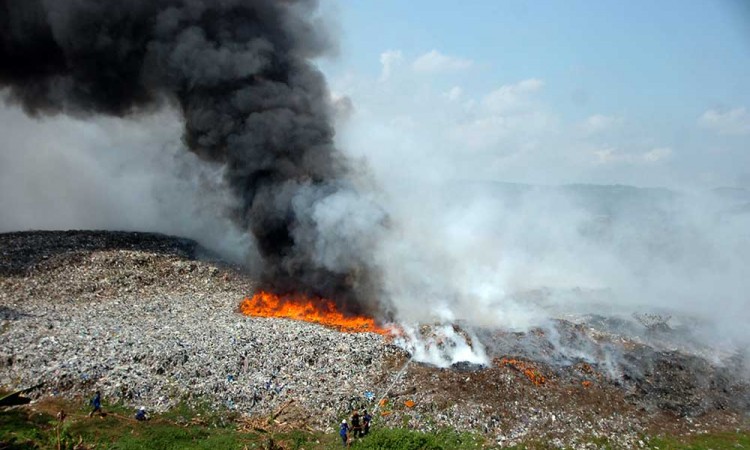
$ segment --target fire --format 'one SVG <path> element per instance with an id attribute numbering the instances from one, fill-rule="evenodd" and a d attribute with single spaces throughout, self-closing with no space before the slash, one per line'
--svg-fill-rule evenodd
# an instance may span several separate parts
<path id="1" fill-rule="evenodd" d="M 499 361 L 499 365 L 504 365 L 512 367 L 521 372 L 535 385 L 539 386 L 545 384 L 547 380 L 537 369 L 527 363 L 523 361 L 511 358 L 503 358 Z"/>
<path id="2" fill-rule="evenodd" d="M 311 299 L 300 296 L 287 296 L 283 297 L 262 291 L 257 293 L 251 298 L 245 298 L 240 305 L 240 311 L 246 315 L 259 317 L 284 318 L 309 322 L 319 324 L 345 332 L 370 332 L 385 335 L 389 334 L 389 330 L 376 324 L 373 318 L 361 316 L 348 316 L 339 311 L 331 300 L 323 299 Z"/>

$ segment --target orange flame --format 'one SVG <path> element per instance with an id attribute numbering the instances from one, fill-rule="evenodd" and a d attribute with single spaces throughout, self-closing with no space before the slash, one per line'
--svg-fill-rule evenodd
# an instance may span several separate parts
<path id="1" fill-rule="evenodd" d="M 499 365 L 504 365 L 512 367 L 521 372 L 535 385 L 539 386 L 545 384 L 547 380 L 537 369 L 527 363 L 523 361 L 511 358 L 503 358 L 499 361 Z"/>
<path id="2" fill-rule="evenodd" d="M 240 305 L 240 311 L 246 315 L 259 317 L 282 318 L 305 321 L 322 325 L 345 332 L 370 332 L 385 335 L 390 334 L 388 329 L 378 326 L 372 318 L 361 316 L 347 316 L 340 312 L 332 301 L 325 299 L 311 299 L 300 296 L 289 296 L 283 297 L 263 291 L 257 293 L 251 298 L 245 298 Z"/>

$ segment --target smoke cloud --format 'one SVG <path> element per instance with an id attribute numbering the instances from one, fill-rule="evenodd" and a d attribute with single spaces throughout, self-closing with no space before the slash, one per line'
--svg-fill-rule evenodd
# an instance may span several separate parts
<path id="1" fill-rule="evenodd" d="M 544 326 L 549 343 L 562 355 L 595 355 L 594 347 L 566 348 L 551 318 L 617 316 L 630 320 L 622 326 L 631 337 L 642 331 L 632 313 L 667 315 L 678 339 L 664 341 L 665 348 L 701 349 L 707 342 L 730 353 L 749 345 L 747 295 L 750 277 L 750 195 L 747 190 L 643 189 L 621 186 L 538 186 L 557 170 L 556 180 L 575 180 L 582 154 L 559 129 L 559 120 L 526 98 L 543 87 L 536 78 L 501 88 L 481 101 L 458 104 L 466 95 L 460 88 L 432 99 L 420 80 L 404 80 L 397 67 L 401 52 L 390 52 L 381 78 L 362 88 L 368 94 L 332 101 L 324 79 L 310 61 L 335 49 L 315 13 L 315 0 L 132 0 L 124 3 L 89 0 L 0 0 L 0 83 L 10 104 L 19 106 L 38 123 L 14 110 L 0 110 L 0 120 L 6 127 L 0 162 L 0 209 L 14 213 L 0 217 L 0 229 L 71 227 L 155 230 L 194 237 L 236 259 L 258 261 L 263 288 L 332 298 L 347 311 L 371 313 L 403 323 L 405 344 L 418 359 L 445 366 L 459 361 L 486 362 L 494 349 L 482 347 L 483 330 L 525 331 Z M 599 151 L 597 164 L 584 166 L 597 173 L 599 183 L 664 179 L 668 171 L 654 164 L 672 154 L 665 147 L 635 148 L 619 158 L 613 151 Z M 340 147 L 334 145 L 333 119 L 337 114 L 346 120 Z M 606 164 L 628 164 L 621 172 L 607 171 Z M 441 324 L 424 333 L 417 324 Z M 479 179 L 529 181 L 522 185 Z M 352 161 L 364 161 L 372 172 L 362 170 Z M 545 142 L 545 126 L 555 130 Z"/>
<path id="2" fill-rule="evenodd" d="M 631 339 L 642 339 L 657 348 L 697 353 L 715 360 L 725 360 L 736 352 L 746 354 L 749 343 L 747 297 L 750 286 L 750 191 L 740 188 L 709 189 L 697 183 L 671 180 L 669 167 L 646 166 L 632 161 L 621 162 L 617 169 L 582 163 L 576 166 L 586 149 L 578 140 L 571 145 L 562 124 L 555 123 L 551 131 L 528 125 L 539 110 L 552 117 L 554 112 L 528 105 L 526 110 L 503 112 L 502 116 L 450 103 L 440 91 L 414 88 L 417 82 L 430 82 L 413 78 L 350 86 L 357 111 L 339 131 L 342 147 L 367 160 L 382 190 L 378 202 L 386 207 L 392 224 L 374 256 L 382 271 L 383 289 L 400 323 L 459 324 L 465 330 L 474 330 L 484 344 L 469 361 L 481 360 L 482 354 L 514 354 L 510 344 L 478 330 L 525 332 L 540 327 L 559 360 L 583 355 L 615 366 L 619 358 L 592 345 L 572 348 L 559 327 L 559 319 L 600 326 Z M 466 123 L 497 124 L 502 132 L 486 147 L 471 148 L 471 141 L 453 139 L 451 130 Z M 640 188 L 612 183 L 632 171 L 671 186 L 667 188 Z M 638 320 L 644 313 L 666 318 L 669 332 L 657 338 Z M 426 348 L 414 352 L 445 366 L 455 362 L 454 355 L 432 355 Z M 600 181 L 603 173 L 609 176 L 610 184 L 542 184 L 539 180 L 560 183 L 560 179 Z M 674 151 L 682 160 L 691 156 L 680 149 Z M 527 354 L 545 356 L 528 345 Z M 586 177 L 585 168 L 600 178 Z M 488 126 L 485 136 L 498 130 Z"/>
<path id="3" fill-rule="evenodd" d="M 372 309 L 376 277 L 360 255 L 367 242 L 348 235 L 356 252 L 347 252 L 343 246 L 332 247 L 320 233 L 320 226 L 357 230 L 342 208 L 354 207 L 370 211 L 371 220 L 382 220 L 383 213 L 353 192 L 346 161 L 333 144 L 330 96 L 322 75 L 309 61 L 332 49 L 331 41 L 314 16 L 316 1 L 234 0 L 209 1 L 189 0 L 137 0 L 122 2 L 32 0 L 23 2 L 0 0 L 0 86 L 6 87 L 7 99 L 33 117 L 63 114 L 78 118 L 143 116 L 168 105 L 180 112 L 184 126 L 182 141 L 201 160 L 221 166 L 223 180 L 234 198 L 232 218 L 239 230 L 250 230 L 262 260 L 262 286 L 279 293 L 298 292 L 332 298 L 350 312 Z M 332 207 L 334 217 L 321 213 L 322 204 Z"/>

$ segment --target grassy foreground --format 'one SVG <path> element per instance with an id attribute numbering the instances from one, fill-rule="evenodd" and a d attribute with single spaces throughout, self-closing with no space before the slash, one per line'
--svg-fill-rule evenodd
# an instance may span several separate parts
<path id="1" fill-rule="evenodd" d="M 0 450 L 13 449 L 116 449 L 120 450 L 153 449 L 177 450 L 188 449 L 261 449 L 276 450 L 307 449 L 337 449 L 344 448 L 337 432 L 325 433 L 306 430 L 276 430 L 260 421 L 261 426 L 253 426 L 228 413 L 213 413 L 207 408 L 190 408 L 181 406 L 161 415 L 156 415 L 146 422 L 139 422 L 132 418 L 135 411 L 115 405 L 104 405 L 105 416 L 88 417 L 88 409 L 71 401 L 55 400 L 37 404 L 33 407 L 18 407 L 0 410 Z M 445 430 L 433 435 L 398 429 L 372 430 L 369 436 L 354 443 L 351 448 L 364 449 L 480 449 L 484 440 L 471 434 Z M 54 411 L 66 410 L 66 418 L 60 423 Z"/>
<path id="2" fill-rule="evenodd" d="M 268 427 L 249 426 L 231 415 L 214 413 L 182 407 L 163 415 L 157 415 L 147 422 L 138 422 L 132 419 L 133 410 L 105 404 L 106 416 L 89 418 L 83 406 L 59 400 L 37 404 L 34 408 L 20 407 L 0 410 L 0 449 L 121 449 L 257 449 L 282 450 L 301 449 L 338 449 L 344 448 L 337 434 L 295 430 L 275 431 Z M 354 443 L 351 448 L 366 450 L 382 449 L 427 450 L 448 450 L 497 448 L 478 435 L 445 430 L 431 435 L 403 429 L 375 429 L 369 436 Z M 683 438 L 665 437 L 653 437 L 648 440 L 646 448 L 663 450 L 682 449 L 699 450 L 750 449 L 750 433 L 716 433 Z M 515 449 L 544 449 L 552 447 L 540 442 L 530 442 Z M 54 416 L 62 408 L 68 415 L 62 423 Z M 591 440 L 600 448 L 610 448 L 606 442 Z"/>

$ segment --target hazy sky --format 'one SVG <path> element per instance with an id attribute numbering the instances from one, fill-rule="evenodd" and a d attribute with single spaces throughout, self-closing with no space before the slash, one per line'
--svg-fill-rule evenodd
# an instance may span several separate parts
<path id="1" fill-rule="evenodd" d="M 743 0 L 679 1 L 474 1 L 461 4 L 439 0 L 396 1 L 324 0 L 323 11 L 333 11 L 338 23 L 340 48 L 338 57 L 320 62 L 334 93 L 352 98 L 353 114 L 339 129 L 341 144 L 357 155 L 365 156 L 377 171 L 412 174 L 420 159 L 431 158 L 432 175 L 552 184 L 577 182 L 622 183 L 643 186 L 750 186 L 750 3 Z M 414 165 L 394 156 L 407 155 Z"/>

